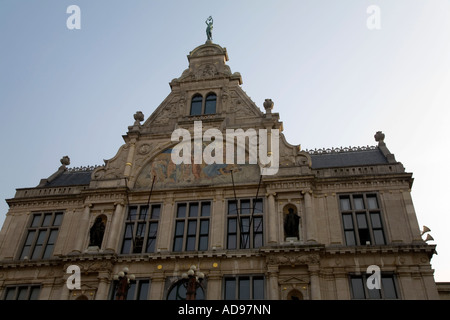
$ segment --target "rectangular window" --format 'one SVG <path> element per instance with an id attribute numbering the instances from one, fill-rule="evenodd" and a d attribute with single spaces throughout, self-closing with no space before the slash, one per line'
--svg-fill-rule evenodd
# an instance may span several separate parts
<path id="1" fill-rule="evenodd" d="M 5 296 L 4 294 L 3 300 L 38 300 L 40 292 L 40 286 L 38 285 L 22 285 L 24 286 L 19 286 L 7 287 L 5 291 Z"/>
<path id="2" fill-rule="evenodd" d="M 186 251 L 208 251 L 211 208 L 211 201 L 201 201 L 199 202 L 177 203 L 176 211 L 175 229 L 173 247 L 173 251 L 177 252 Z"/>
<path id="3" fill-rule="evenodd" d="M 149 279 L 136 279 L 135 281 L 131 281 L 130 284 L 127 294 L 126 300 L 147 300 L 149 299 L 150 281 Z M 110 297 L 111 301 L 116 299 L 116 291 L 118 283 L 118 282 L 119 281 L 115 280 L 112 285 L 111 293 Z"/>
<path id="4" fill-rule="evenodd" d="M 394 276 L 393 274 L 385 274 L 381 273 L 381 282 L 380 289 L 369 289 L 367 285 L 367 279 L 370 275 L 362 274 L 364 275 L 350 275 L 350 284 L 352 299 L 398 299 L 397 289 L 396 288 Z"/>
<path id="5" fill-rule="evenodd" d="M 24 244 L 20 256 L 21 261 L 26 258 L 35 260 L 42 259 L 49 259 L 51 258 L 56 241 L 60 225 L 61 225 L 63 214 L 62 212 L 48 212 L 44 213 L 37 213 L 33 214 L 30 225 L 28 229 Z"/>
<path id="6" fill-rule="evenodd" d="M 260 198 L 256 199 L 247 199 L 229 200 L 228 202 L 227 217 L 228 215 L 227 224 L 227 249 L 241 249 L 258 248 L 263 246 L 263 200 Z"/>
<path id="7" fill-rule="evenodd" d="M 150 206 L 146 205 L 138 205 L 130 206 L 128 210 L 127 220 L 125 222 L 125 227 L 122 244 L 121 251 L 122 254 L 129 254 L 152 253 L 155 251 L 159 220 L 161 212 L 161 204 L 151 204 Z"/>
<path id="8" fill-rule="evenodd" d="M 356 245 L 382 245 L 386 244 L 384 231 L 379 203 L 376 194 L 353 194 L 349 195 L 341 195 L 339 198 L 340 209 L 342 217 L 344 236 L 347 245 L 351 246 Z"/>
<path id="9" fill-rule="evenodd" d="M 229 277 L 228 276 L 224 278 L 224 300 L 257 300 L 264 299 L 265 296 L 264 291 L 264 277 L 259 275 L 247 275 L 243 276 Z"/>

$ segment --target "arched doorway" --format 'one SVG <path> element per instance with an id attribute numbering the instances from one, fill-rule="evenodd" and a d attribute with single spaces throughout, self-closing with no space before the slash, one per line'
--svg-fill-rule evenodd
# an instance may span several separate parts
<path id="1" fill-rule="evenodd" d="M 303 294 L 299 291 L 296 289 L 294 289 L 290 291 L 287 296 L 287 300 L 303 300 Z"/>

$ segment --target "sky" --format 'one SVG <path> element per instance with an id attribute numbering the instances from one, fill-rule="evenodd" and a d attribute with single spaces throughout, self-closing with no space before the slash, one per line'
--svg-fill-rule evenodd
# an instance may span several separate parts
<path id="1" fill-rule="evenodd" d="M 449 141 L 450 113 L 450 0 L 281 0 L 178 1 L 172 0 L 98 0 L 94 1 L 58 0 L 0 0 L 0 148 L 0 199 L 13 198 L 16 188 L 33 187 L 56 171 L 63 156 L 69 155 L 72 167 L 104 164 L 104 160 L 112 158 L 124 142 L 122 138 L 134 121 L 133 114 L 142 110 L 146 120 L 170 92 L 169 81 L 180 76 L 188 66 L 187 54 L 206 41 L 206 20 L 210 15 L 214 18 L 213 42 L 227 48 L 231 71 L 242 73 L 242 88 L 263 112 L 263 101 L 268 97 L 274 101 L 274 112 L 279 112 L 287 141 L 304 149 L 375 145 L 374 134 L 383 130 L 387 147 L 414 177 L 412 196 L 419 224 L 429 226 L 438 253 L 431 261 L 436 281 L 450 281 L 450 239 L 446 229 L 450 224 L 448 203 L 450 174 L 446 167 L 450 155 Z M 72 13 L 66 10 L 71 4 L 80 7 L 80 29 L 69 29 L 66 24 Z M 0 225 L 9 209 L 6 201 L 0 200 Z M 367 9 L 376 5 L 377 12 Z"/>

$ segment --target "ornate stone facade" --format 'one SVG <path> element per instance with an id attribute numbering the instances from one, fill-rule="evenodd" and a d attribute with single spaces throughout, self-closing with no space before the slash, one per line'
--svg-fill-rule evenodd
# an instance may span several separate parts
<path id="1" fill-rule="evenodd" d="M 367 267 L 375 265 L 381 269 L 382 289 L 377 291 L 381 298 L 412 299 L 439 299 L 430 262 L 436 248 L 422 240 L 410 192 L 414 179 L 388 150 L 381 131 L 374 136 L 379 145 L 371 147 L 304 151 L 297 145 L 289 144 L 282 133 L 283 126 L 274 104 L 269 98 L 263 103 L 265 113 L 242 91 L 242 75 L 229 69 L 227 50 L 210 41 L 193 50 L 188 56 L 189 66 L 180 76 L 170 82 L 171 93 L 146 120 L 142 111 L 138 111 L 116 155 L 102 166 L 68 169 L 69 161 L 65 156 L 58 171 L 34 188 L 18 189 L 14 198 L 7 200 L 10 208 L 0 234 L 0 298 L 17 298 L 23 288 L 31 292 L 37 287 L 38 299 L 112 299 L 114 287 L 113 276 L 127 266 L 136 277 L 130 298 L 167 299 L 185 271 L 195 264 L 206 276 L 201 294 L 207 299 L 246 298 L 283 299 L 347 299 L 369 297 L 372 292 L 356 286 L 368 278 Z M 174 129 L 181 128 L 194 132 L 194 121 L 202 121 L 204 131 L 213 127 L 224 133 L 226 129 L 279 129 L 279 169 L 276 175 L 260 177 L 258 164 L 226 165 L 217 168 L 210 165 L 173 165 L 169 154 L 176 143 L 170 139 Z M 298 237 L 286 237 L 283 224 L 289 208 L 299 216 Z M 89 231 L 98 217 L 105 224 L 100 247 L 90 247 Z M 75 264 L 81 269 L 81 288 L 67 286 L 67 267 Z M 201 114 L 192 114 L 191 107 L 196 96 L 202 97 Z M 208 97 L 212 97 L 214 112 L 205 112 Z"/>

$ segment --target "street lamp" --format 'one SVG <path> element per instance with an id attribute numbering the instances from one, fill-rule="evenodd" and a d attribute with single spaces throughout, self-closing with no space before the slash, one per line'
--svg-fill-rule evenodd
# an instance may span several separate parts
<path id="1" fill-rule="evenodd" d="M 196 266 L 192 265 L 188 271 L 187 273 L 183 273 L 182 276 L 183 279 L 187 280 L 184 284 L 185 289 L 186 287 L 186 300 L 195 300 L 196 298 L 196 290 L 201 286 L 201 282 L 202 282 L 205 276 L 204 273 L 200 272 L 196 272 Z"/>
<path id="2" fill-rule="evenodd" d="M 133 274 L 128 275 L 129 269 L 126 267 L 112 278 L 118 282 L 116 286 L 116 300 L 126 300 L 127 296 L 128 290 L 130 287 L 130 282 L 135 280 L 135 275 Z"/>

